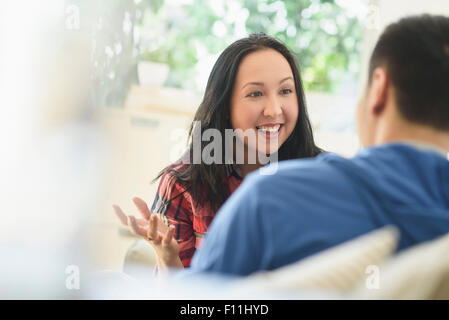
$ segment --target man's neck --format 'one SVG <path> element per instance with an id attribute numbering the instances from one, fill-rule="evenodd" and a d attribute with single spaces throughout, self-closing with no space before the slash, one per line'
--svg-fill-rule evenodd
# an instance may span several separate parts
<path id="1" fill-rule="evenodd" d="M 376 137 L 375 144 L 381 144 L 399 142 L 422 144 L 423 145 L 432 146 L 445 152 L 446 154 L 449 153 L 449 132 L 434 129 L 427 126 L 419 125 L 411 125 L 395 124 L 384 130 L 380 130 L 380 133 Z"/>

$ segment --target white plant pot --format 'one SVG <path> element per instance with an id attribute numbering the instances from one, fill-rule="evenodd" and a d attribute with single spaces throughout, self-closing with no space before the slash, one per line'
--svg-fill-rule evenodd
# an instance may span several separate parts
<path id="1" fill-rule="evenodd" d="M 169 67 L 167 64 L 148 61 L 140 61 L 137 66 L 138 76 L 139 82 L 141 86 L 162 86 L 166 80 L 169 72 Z"/>

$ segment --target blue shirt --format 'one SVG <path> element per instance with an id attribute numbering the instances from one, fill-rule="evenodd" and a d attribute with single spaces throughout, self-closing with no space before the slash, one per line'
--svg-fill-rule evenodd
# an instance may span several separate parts
<path id="1" fill-rule="evenodd" d="M 260 270 L 271 270 L 284 266 L 378 228 L 388 225 L 394 225 L 401 231 L 398 251 L 449 232 L 449 161 L 442 155 L 432 151 L 421 151 L 409 145 L 397 143 L 364 149 L 350 160 L 330 153 L 323 154 L 313 159 L 300 159 L 281 162 L 275 175 L 260 175 L 257 171 L 250 174 L 239 188 L 220 209 L 210 227 L 202 245 L 193 258 L 190 272 L 214 272 L 231 275 L 247 275 Z"/>

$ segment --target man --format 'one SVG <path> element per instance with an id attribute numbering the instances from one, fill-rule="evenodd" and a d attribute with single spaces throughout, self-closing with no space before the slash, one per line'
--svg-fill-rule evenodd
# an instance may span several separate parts
<path id="1" fill-rule="evenodd" d="M 449 232 L 449 162 L 446 157 L 449 150 L 449 17 L 424 15 L 405 18 L 387 27 L 378 41 L 370 61 L 368 85 L 358 105 L 357 116 L 359 136 L 365 148 L 352 159 L 345 159 L 333 154 L 325 154 L 315 159 L 293 160 L 280 163 L 276 174 L 269 176 L 252 173 L 219 211 L 202 246 L 192 260 L 191 271 L 216 272 L 237 275 L 247 275 L 259 270 L 271 270 L 289 264 L 383 226 L 396 225 L 400 231 L 400 250 Z"/>

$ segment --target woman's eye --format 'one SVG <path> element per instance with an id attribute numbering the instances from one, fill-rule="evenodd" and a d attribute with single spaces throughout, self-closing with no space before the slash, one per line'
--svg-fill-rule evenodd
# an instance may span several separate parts
<path id="1" fill-rule="evenodd" d="M 254 91 L 256 92 L 251 92 L 251 93 L 246 96 L 248 97 L 258 97 L 262 95 L 262 92 L 258 91 Z"/>
<path id="2" fill-rule="evenodd" d="M 290 89 L 283 89 L 282 91 L 281 89 L 281 94 L 288 94 L 292 93 L 292 90 Z"/>

